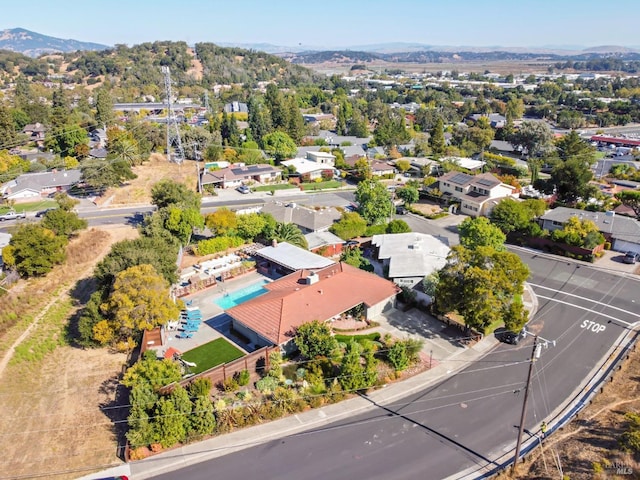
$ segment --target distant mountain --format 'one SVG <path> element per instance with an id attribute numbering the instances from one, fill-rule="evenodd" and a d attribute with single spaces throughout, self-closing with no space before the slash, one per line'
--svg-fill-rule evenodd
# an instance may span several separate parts
<path id="1" fill-rule="evenodd" d="M 111 47 L 100 44 L 69 39 L 62 39 L 44 35 L 21 28 L 14 28 L 12 29 L 6 29 L 0 32 L 0 49 L 8 50 L 25 54 L 32 57 L 36 57 L 42 54 L 93 50 L 104 50 Z"/>

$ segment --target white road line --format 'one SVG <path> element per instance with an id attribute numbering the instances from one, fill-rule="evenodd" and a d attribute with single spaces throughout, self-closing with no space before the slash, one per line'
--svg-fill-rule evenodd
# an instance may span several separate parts
<path id="1" fill-rule="evenodd" d="M 640 314 L 636 313 L 617 307 L 581 296 L 565 292 L 555 289 L 540 285 L 530 283 L 530 285 L 534 287 L 553 291 L 565 295 L 584 300 L 600 305 L 605 306 L 608 308 L 614 309 L 627 314 L 640 318 Z"/>
<path id="2" fill-rule="evenodd" d="M 572 307 L 590 312 L 600 316 L 608 318 L 622 324 L 629 326 L 635 325 L 617 318 L 591 309 L 560 300 L 550 297 L 542 296 L 537 294 L 538 298 L 539 298 L 567 305 Z"/>

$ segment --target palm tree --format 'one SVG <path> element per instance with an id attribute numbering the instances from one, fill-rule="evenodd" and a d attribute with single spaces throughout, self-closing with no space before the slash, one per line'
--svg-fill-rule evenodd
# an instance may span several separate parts
<path id="1" fill-rule="evenodd" d="M 278 222 L 274 230 L 274 236 L 273 238 L 279 242 L 285 242 L 305 249 L 309 248 L 307 242 L 302 232 L 295 224 L 291 223 Z"/>

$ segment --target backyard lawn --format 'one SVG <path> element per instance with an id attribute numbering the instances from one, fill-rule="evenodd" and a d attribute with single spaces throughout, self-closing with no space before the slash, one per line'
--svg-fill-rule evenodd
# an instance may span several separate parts
<path id="1" fill-rule="evenodd" d="M 220 338 L 200 346 L 192 350 L 185 352 L 182 356 L 183 359 L 190 362 L 196 363 L 196 367 L 191 368 L 192 373 L 197 374 L 218 365 L 224 364 L 241 357 L 244 355 L 240 350 L 223 338 Z"/>

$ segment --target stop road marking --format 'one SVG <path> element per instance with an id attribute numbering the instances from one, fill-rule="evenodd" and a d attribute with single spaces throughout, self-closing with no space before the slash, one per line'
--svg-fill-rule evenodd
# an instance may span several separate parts
<path id="1" fill-rule="evenodd" d="M 592 321 L 586 320 L 584 320 L 581 325 L 581 328 L 589 330 L 593 332 L 594 333 L 599 333 L 603 332 L 606 328 L 606 326 Z"/>

